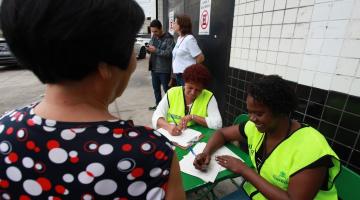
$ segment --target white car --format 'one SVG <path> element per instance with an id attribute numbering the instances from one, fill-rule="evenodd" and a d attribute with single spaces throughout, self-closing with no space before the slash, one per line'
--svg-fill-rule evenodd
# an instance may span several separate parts
<path id="1" fill-rule="evenodd" d="M 144 35 L 136 38 L 136 41 L 134 47 L 135 52 L 137 59 L 144 59 L 146 56 L 146 45 L 148 45 L 150 41 L 151 40 L 150 35 Z"/>

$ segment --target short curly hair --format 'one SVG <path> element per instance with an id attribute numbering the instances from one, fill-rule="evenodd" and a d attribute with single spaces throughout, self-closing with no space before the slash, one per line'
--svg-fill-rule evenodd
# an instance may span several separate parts
<path id="1" fill-rule="evenodd" d="M 247 94 L 254 98 L 256 101 L 260 102 L 269 107 L 273 114 L 278 115 L 288 115 L 292 113 L 296 109 L 298 102 L 297 96 L 292 88 L 288 84 L 284 79 L 277 75 L 269 75 L 263 77 L 259 79 L 253 80 L 249 85 L 247 89 Z"/>
<path id="2" fill-rule="evenodd" d="M 189 82 L 198 83 L 202 84 L 204 87 L 210 82 L 211 78 L 210 72 L 209 71 L 204 65 L 200 64 L 193 64 L 185 69 L 183 74 L 183 78 L 185 82 Z"/>

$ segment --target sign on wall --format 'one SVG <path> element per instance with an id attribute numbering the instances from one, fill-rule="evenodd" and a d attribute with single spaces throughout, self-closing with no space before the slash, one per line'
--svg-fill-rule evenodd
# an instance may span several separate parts
<path id="1" fill-rule="evenodd" d="M 211 0 L 201 0 L 200 4 L 200 8 L 199 25 L 199 35 L 209 35 L 210 31 L 210 23 L 211 5 Z"/>
<path id="2" fill-rule="evenodd" d="M 168 25 L 169 29 L 169 32 L 172 36 L 174 33 L 174 27 L 173 29 L 174 23 L 174 11 L 173 10 L 169 12 L 169 27 Z"/>

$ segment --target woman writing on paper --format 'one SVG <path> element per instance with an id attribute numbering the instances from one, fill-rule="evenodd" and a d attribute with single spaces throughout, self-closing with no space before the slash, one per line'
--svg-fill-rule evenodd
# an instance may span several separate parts
<path id="1" fill-rule="evenodd" d="M 222 121 L 216 100 L 212 92 L 204 89 L 207 84 L 210 80 L 210 73 L 206 67 L 200 64 L 195 64 L 190 66 L 184 71 L 183 76 L 185 82 L 185 86 L 179 86 L 169 89 L 167 93 L 160 102 L 152 117 L 152 124 L 155 129 L 162 128 L 166 130 L 173 135 L 180 135 L 182 130 L 191 125 L 197 124 L 214 129 L 222 128 Z"/>
<path id="2" fill-rule="evenodd" d="M 251 169 L 243 162 L 233 157 L 224 155 L 216 157 L 216 161 L 222 166 L 242 176 L 246 181 L 243 187 L 245 191 L 239 190 L 234 194 L 240 199 L 299 199 L 303 200 L 310 199 L 326 200 L 331 199 L 337 199 L 337 194 L 334 181 L 340 170 L 340 164 L 339 159 L 327 142 L 324 136 L 315 129 L 307 125 L 294 120 L 289 117 L 296 107 L 297 99 L 294 92 L 283 79 L 275 75 L 270 75 L 257 80 L 249 85 L 247 92 L 248 93 L 246 101 L 249 117 L 249 121 L 242 124 L 224 128 L 217 131 L 208 142 L 203 152 L 196 157 L 194 164 L 196 168 L 202 170 L 210 161 L 210 155 L 227 142 L 232 141 L 242 141 L 247 140 L 250 157 L 255 169 Z"/>

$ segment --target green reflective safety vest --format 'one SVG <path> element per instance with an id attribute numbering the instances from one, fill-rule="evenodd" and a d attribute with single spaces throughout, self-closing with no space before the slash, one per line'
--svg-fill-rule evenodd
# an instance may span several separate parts
<path id="1" fill-rule="evenodd" d="M 307 126 L 299 129 L 293 133 L 276 147 L 263 163 L 259 170 L 255 167 L 255 170 L 270 183 L 286 191 L 288 187 L 289 181 L 291 176 L 322 157 L 330 154 L 332 160 L 333 166 L 327 170 L 329 175 L 327 183 L 327 190 L 319 190 L 314 199 L 319 200 L 333 200 L 338 199 L 334 180 L 337 176 L 340 170 L 340 162 L 338 157 L 328 144 L 324 136 L 315 129 L 309 126 Z M 264 139 L 264 133 L 259 132 L 253 122 L 248 121 L 245 126 L 245 132 L 248 142 L 248 147 L 251 160 L 254 166 L 256 165 L 255 158 L 255 154 L 259 149 Z M 248 182 L 244 183 L 243 187 L 249 197 L 256 200 L 261 199 L 266 199 L 257 189 Z"/>
<path id="2" fill-rule="evenodd" d="M 167 122 L 171 123 L 175 121 L 177 124 L 180 122 L 181 118 L 185 116 L 186 114 L 193 114 L 204 118 L 208 116 L 207 110 L 208 104 L 213 95 L 213 93 L 205 89 L 203 89 L 201 93 L 197 96 L 192 105 L 190 109 L 189 113 L 185 113 L 185 100 L 184 91 L 182 86 L 177 86 L 179 87 L 174 87 L 168 90 L 167 95 L 169 106 L 168 112 L 167 115 Z M 196 123 L 192 121 L 191 121 L 186 126 L 190 126 Z"/>

